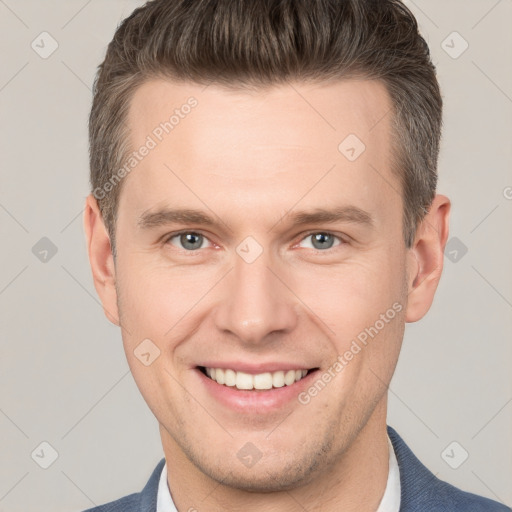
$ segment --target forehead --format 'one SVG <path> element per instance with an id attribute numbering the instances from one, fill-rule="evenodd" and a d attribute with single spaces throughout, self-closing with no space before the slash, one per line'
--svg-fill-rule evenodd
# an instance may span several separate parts
<path id="1" fill-rule="evenodd" d="M 395 180 L 391 172 L 391 128 L 392 105 L 385 86 L 380 81 L 350 80 L 313 84 L 293 83 L 252 90 L 228 89 L 214 84 L 207 86 L 190 83 L 179 83 L 157 79 L 143 84 L 133 95 L 128 115 L 131 149 L 137 152 L 144 145 L 151 147 L 126 179 L 124 196 L 128 194 L 132 204 L 147 208 L 170 199 L 177 200 L 177 187 L 188 196 L 220 196 L 224 190 L 238 190 L 231 200 L 249 206 L 251 200 L 263 207 L 262 202 L 282 199 L 281 203 L 297 200 L 306 188 L 321 180 L 324 187 L 315 187 L 326 201 L 331 200 L 326 195 L 334 187 L 343 195 L 344 191 L 353 195 L 355 190 L 366 202 L 384 200 L 387 194 L 396 194 L 396 190 L 383 190 L 383 183 Z M 310 193 L 307 198 L 314 200 L 316 194 Z"/>
<path id="2" fill-rule="evenodd" d="M 171 119 L 173 112 L 176 118 L 171 121 L 173 136 L 188 135 L 187 126 L 193 123 L 194 137 L 200 137 L 206 133 L 210 139 L 218 130 L 212 130 L 212 122 L 222 128 L 222 138 L 226 137 L 265 142 L 293 143 L 313 134 L 323 138 L 330 135 L 329 139 L 337 140 L 345 133 L 357 132 L 360 137 L 370 142 L 371 133 L 378 123 L 387 130 L 392 106 L 385 84 L 376 80 L 340 80 L 313 84 L 293 83 L 251 89 L 229 88 L 214 84 L 206 86 L 193 83 L 184 83 L 155 79 L 145 83 L 136 90 L 131 102 L 128 117 L 128 123 L 132 132 L 132 143 L 137 143 L 161 124 Z M 191 113 L 195 119 L 200 118 L 200 122 L 181 123 Z M 275 139 L 278 128 L 286 125 L 287 130 L 279 134 L 279 140 Z M 187 106 L 191 103 L 197 104 L 192 109 Z M 238 130 L 242 122 L 245 130 Z"/>

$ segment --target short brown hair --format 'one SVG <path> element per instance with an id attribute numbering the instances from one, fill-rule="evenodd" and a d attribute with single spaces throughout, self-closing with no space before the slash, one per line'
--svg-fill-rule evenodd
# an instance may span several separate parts
<path id="1" fill-rule="evenodd" d="M 409 248 L 413 242 L 417 226 L 429 208 L 435 195 L 437 180 L 437 164 L 442 122 L 442 99 L 427 44 L 420 35 L 414 15 L 398 0 L 152 0 L 136 10 L 121 23 L 108 47 L 104 61 L 99 67 L 94 84 L 94 95 L 89 124 L 91 186 L 96 195 L 115 255 L 115 231 L 120 185 L 105 188 L 129 153 L 129 130 L 125 122 L 130 102 L 137 88 L 150 79 L 161 78 L 205 84 L 214 83 L 230 88 L 280 85 L 291 81 L 316 82 L 355 77 L 380 80 L 386 85 L 393 107 L 394 172 L 399 176 L 402 185 L 404 241 Z"/>

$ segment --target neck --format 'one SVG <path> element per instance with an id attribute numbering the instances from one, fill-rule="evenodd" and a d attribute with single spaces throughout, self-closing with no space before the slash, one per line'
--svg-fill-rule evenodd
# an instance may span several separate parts
<path id="1" fill-rule="evenodd" d="M 186 456 L 164 428 L 160 424 L 160 430 L 168 471 L 168 483 L 174 503 L 179 511 L 222 512 L 228 511 L 261 512 L 288 512 L 300 510 L 331 512 L 342 510 L 346 512 L 376 512 L 387 485 L 389 452 L 386 424 L 386 400 L 382 400 L 377 406 L 371 417 L 352 442 L 334 464 L 318 471 L 315 477 L 302 486 L 290 490 L 267 493 L 254 493 L 226 486 L 212 479 L 199 470 Z"/>

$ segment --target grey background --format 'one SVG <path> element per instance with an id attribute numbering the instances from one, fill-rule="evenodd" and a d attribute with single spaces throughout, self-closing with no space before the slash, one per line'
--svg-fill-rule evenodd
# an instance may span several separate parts
<path id="1" fill-rule="evenodd" d="M 0 220 L 2 243 L 0 274 L 0 512 L 78 511 L 140 490 L 163 454 L 156 421 L 142 399 L 127 367 L 119 330 L 106 321 L 94 290 L 87 259 L 82 224 L 82 205 L 88 192 L 87 121 L 94 73 L 119 21 L 143 2 L 132 0 L 0 0 L 0 120 L 1 161 Z M 424 464 L 439 477 L 465 489 L 512 505 L 512 379 L 511 375 L 512 303 L 512 186 L 512 2 L 508 0 L 409 0 L 437 65 L 445 102 L 444 139 L 440 162 L 440 191 L 452 198 L 451 238 L 443 275 L 433 307 L 423 321 L 407 326 L 403 351 L 390 388 L 389 424 L 396 428 Z M 46 59 L 31 48 L 32 40 L 47 51 L 51 40 L 40 41 L 45 30 L 58 42 L 58 49 Z M 48 442 L 59 457 L 45 470 L 53 449 L 40 443 Z M 464 45 L 455 30 L 470 44 L 467 50 L 455 59 Z M 44 236 L 58 249 L 54 255 Z M 464 449 L 470 456 L 456 469 L 463 459 Z"/>

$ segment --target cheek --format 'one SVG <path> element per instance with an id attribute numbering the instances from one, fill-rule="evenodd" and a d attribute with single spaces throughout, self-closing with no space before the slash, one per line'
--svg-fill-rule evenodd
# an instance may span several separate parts
<path id="1" fill-rule="evenodd" d="M 168 266 L 159 266 L 145 260 L 134 260 L 120 266 L 118 274 L 118 290 L 120 315 L 131 333 L 159 339 L 168 339 L 169 331 L 179 324 L 182 319 L 192 312 L 194 308 L 205 294 L 211 287 L 210 281 L 214 282 L 213 276 L 209 276 L 204 272 L 200 272 L 189 269 L 172 268 Z"/>
<path id="2" fill-rule="evenodd" d="M 186 286 L 186 279 L 176 273 L 153 267 L 146 261 L 135 260 L 119 265 L 117 286 L 120 317 L 124 328 L 122 332 L 124 350 L 134 379 L 148 406 L 159 420 L 163 421 L 166 415 L 177 416 L 177 411 L 183 400 L 175 380 L 181 378 L 176 362 L 178 345 L 190 330 L 190 326 L 187 321 L 199 292 L 194 286 Z"/>
<path id="3" fill-rule="evenodd" d="M 358 261 L 348 262 L 343 265 L 319 268 L 288 275 L 288 281 L 292 283 L 291 287 L 299 298 L 323 324 L 328 326 L 337 341 L 341 343 L 339 349 L 343 348 L 343 344 L 352 339 L 379 320 L 381 314 L 385 314 L 397 302 L 403 301 L 404 271 L 398 256 L 383 255 Z M 390 313 L 393 317 L 397 308 Z"/>

